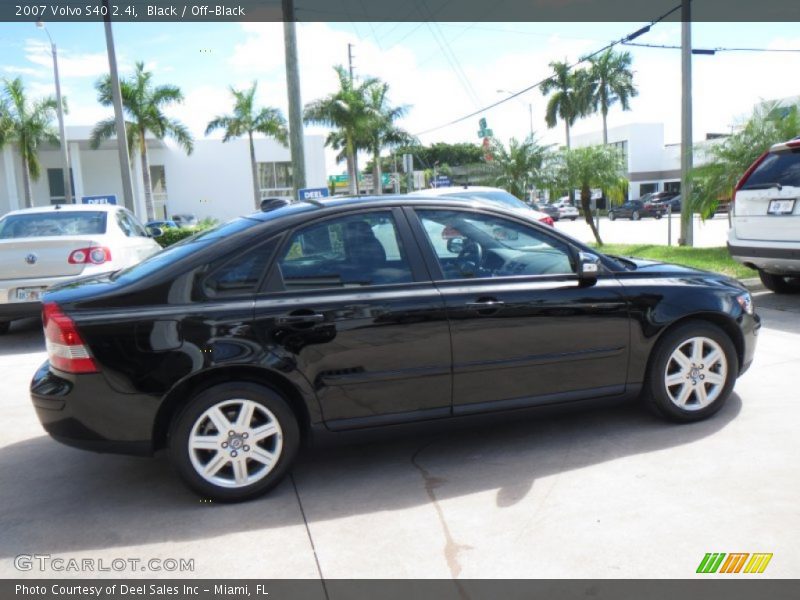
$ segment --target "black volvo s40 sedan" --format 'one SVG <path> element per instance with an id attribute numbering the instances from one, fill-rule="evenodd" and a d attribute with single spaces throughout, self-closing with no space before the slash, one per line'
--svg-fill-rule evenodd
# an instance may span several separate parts
<path id="1" fill-rule="evenodd" d="M 327 433 L 567 403 L 640 398 L 664 418 L 688 423 L 717 413 L 751 362 L 760 325 L 749 293 L 740 283 L 725 276 L 667 264 L 606 256 L 518 212 L 458 199 L 385 197 L 302 202 L 234 220 L 181 242 L 131 268 L 62 285 L 45 294 L 43 315 L 48 357 L 30 384 L 33 402 L 44 428 L 60 442 L 99 451 L 146 454 L 165 448 L 185 482 L 201 496 L 229 502 L 254 498 L 274 486 L 290 467 L 302 441 Z"/>

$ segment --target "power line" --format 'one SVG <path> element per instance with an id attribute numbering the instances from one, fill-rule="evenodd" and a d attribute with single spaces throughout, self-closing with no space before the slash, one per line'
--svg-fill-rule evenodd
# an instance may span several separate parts
<path id="1" fill-rule="evenodd" d="M 569 70 L 597 55 L 619 44 L 623 44 L 632 40 L 648 32 L 652 26 L 662 21 L 677 11 L 681 10 L 681 5 L 678 5 L 673 8 L 662 15 L 645 26 L 624 37 L 609 43 L 597 50 L 581 57 L 575 62 L 567 66 Z M 446 123 L 414 134 L 415 137 L 421 136 L 458 123 L 478 115 L 499 106 L 536 88 L 552 78 L 551 75 L 515 93 L 471 113 Z"/>
<path id="2" fill-rule="evenodd" d="M 697 48 L 692 49 L 693 53 L 698 54 L 713 54 L 719 52 L 773 52 L 796 53 L 800 52 L 800 49 L 757 48 L 738 48 L 716 47 L 707 49 Z M 623 45 L 629 46 L 650 48 L 663 49 L 681 49 L 681 46 L 677 45 L 653 44 L 633 42 L 622 42 Z"/>

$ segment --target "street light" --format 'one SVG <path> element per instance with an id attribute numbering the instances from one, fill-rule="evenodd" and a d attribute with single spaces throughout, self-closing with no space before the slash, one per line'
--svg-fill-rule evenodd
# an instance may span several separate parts
<path id="1" fill-rule="evenodd" d="M 524 104 L 527 104 L 529 112 L 530 124 L 530 135 L 532 139 L 534 134 L 533 124 L 533 120 L 532 103 L 525 103 L 521 100 L 515 97 L 518 101 Z M 515 93 L 507 90 L 499 89 L 495 92 L 503 94 L 507 94 L 510 96 L 514 96 Z"/>
<path id="2" fill-rule="evenodd" d="M 54 75 L 56 91 L 57 111 L 59 126 L 60 140 L 63 169 L 63 177 L 65 192 L 65 202 L 68 204 L 73 202 L 70 171 L 68 158 L 67 141 L 65 130 L 63 110 L 63 105 L 61 93 L 57 57 L 57 48 L 45 25 L 42 21 L 36 21 L 37 28 L 44 30 L 50 40 L 54 69 Z"/>

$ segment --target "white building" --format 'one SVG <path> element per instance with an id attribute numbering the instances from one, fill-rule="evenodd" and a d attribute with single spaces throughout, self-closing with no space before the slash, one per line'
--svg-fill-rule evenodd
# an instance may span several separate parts
<path id="1" fill-rule="evenodd" d="M 225 220 L 257 210 L 254 205 L 249 146 L 246 138 L 223 142 L 217 139 L 196 139 L 191 156 L 168 141 L 147 138 L 147 142 L 156 218 L 164 218 L 176 214 L 195 214 L 199 219 L 210 217 Z M 90 127 L 67 127 L 67 137 L 75 198 L 115 195 L 118 204 L 123 204 L 122 184 L 116 139 L 105 141 L 97 150 L 90 147 Z M 262 197 L 290 197 L 292 184 L 290 150 L 271 139 L 258 138 L 254 140 Z M 40 180 L 31 183 L 34 206 L 46 205 L 64 200 L 64 189 L 61 153 L 57 147 L 45 146 L 38 152 L 42 166 Z M 0 215 L 25 206 L 22 162 L 13 144 L 8 144 L 0 154 Z M 309 135 L 304 138 L 306 187 L 327 187 L 323 136 Z M 146 220 L 144 205 L 141 159 L 136 151 L 132 157 L 135 211 L 142 221 Z"/>
<path id="2" fill-rule="evenodd" d="M 627 168 L 626 176 L 629 181 L 629 199 L 636 199 L 647 193 L 662 191 L 680 191 L 680 164 L 681 144 L 664 144 L 664 125 L 659 123 L 636 123 L 608 129 L 608 142 L 622 151 Z M 574 136 L 571 141 L 574 148 L 602 144 L 602 130 L 586 134 Z M 694 163 L 699 165 L 703 155 L 696 152 Z M 713 143 L 712 139 L 705 143 Z"/>

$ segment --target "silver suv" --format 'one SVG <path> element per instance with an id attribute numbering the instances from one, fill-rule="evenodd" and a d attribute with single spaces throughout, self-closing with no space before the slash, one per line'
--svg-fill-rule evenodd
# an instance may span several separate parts
<path id="1" fill-rule="evenodd" d="M 800 291 L 800 215 L 800 138 L 774 145 L 751 166 L 737 184 L 734 195 L 732 210 L 732 227 L 729 232 L 728 248 L 732 257 L 739 262 L 758 270 L 761 280 L 768 289 L 780 293 Z"/>

